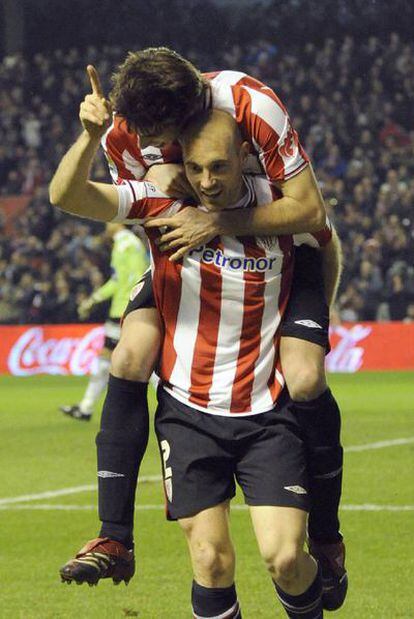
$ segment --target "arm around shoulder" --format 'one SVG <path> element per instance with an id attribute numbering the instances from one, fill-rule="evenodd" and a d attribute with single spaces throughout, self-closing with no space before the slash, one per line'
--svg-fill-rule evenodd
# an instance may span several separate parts
<path id="1" fill-rule="evenodd" d="M 215 214 L 215 224 L 217 228 L 217 234 L 242 236 L 249 235 L 261 236 L 266 235 L 297 234 L 317 232 L 325 227 L 327 219 L 324 202 L 312 169 L 310 164 L 295 176 L 279 184 L 282 196 L 272 202 L 243 211 L 243 217 L 234 217 L 234 213 L 222 212 Z"/>

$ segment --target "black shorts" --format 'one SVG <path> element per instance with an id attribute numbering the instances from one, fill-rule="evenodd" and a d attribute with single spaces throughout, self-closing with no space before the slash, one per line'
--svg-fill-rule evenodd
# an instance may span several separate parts
<path id="1" fill-rule="evenodd" d="M 281 397 L 283 401 L 272 411 L 256 415 L 233 418 L 205 413 L 182 404 L 160 387 L 158 393 L 158 406 L 155 418 L 155 425 L 163 466 L 164 487 L 167 506 L 167 518 L 171 520 L 192 516 L 203 510 L 217 505 L 235 496 L 235 480 L 240 485 L 247 505 L 269 505 L 298 508 L 308 512 L 308 502 L 306 466 L 304 446 L 296 420 L 290 409 L 288 396 L 284 393 Z"/>
<path id="2" fill-rule="evenodd" d="M 130 313 L 138 309 L 149 308 L 155 308 L 156 306 L 152 288 L 152 276 L 151 271 L 149 268 L 134 286 L 131 291 L 129 301 L 123 315 L 123 320 Z"/>
<path id="3" fill-rule="evenodd" d="M 303 245 L 295 248 L 295 264 L 291 291 L 287 308 L 281 325 L 281 335 L 306 340 L 321 346 L 329 352 L 329 309 L 325 297 L 323 282 L 321 258 L 318 250 Z M 151 271 L 149 269 L 132 290 L 130 300 L 125 311 L 124 316 L 135 310 L 143 308 L 156 308 L 155 301 L 153 296 Z"/>

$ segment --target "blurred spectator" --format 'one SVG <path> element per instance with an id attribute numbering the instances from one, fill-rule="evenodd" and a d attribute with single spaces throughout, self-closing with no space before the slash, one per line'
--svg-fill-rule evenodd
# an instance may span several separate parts
<path id="1" fill-rule="evenodd" d="M 406 315 L 403 320 L 406 323 L 414 323 L 414 303 L 410 303 L 407 308 L 406 313 Z"/>

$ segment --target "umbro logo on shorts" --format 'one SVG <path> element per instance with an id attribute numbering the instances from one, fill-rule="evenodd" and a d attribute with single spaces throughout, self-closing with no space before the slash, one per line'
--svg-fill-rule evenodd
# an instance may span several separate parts
<path id="1" fill-rule="evenodd" d="M 125 477 L 125 475 L 123 474 L 109 471 L 101 470 L 103 471 L 98 471 L 97 476 L 103 478 L 112 478 Z"/>
<path id="2" fill-rule="evenodd" d="M 315 321 L 307 319 L 303 320 L 299 320 L 295 321 L 295 324 L 303 325 L 303 326 L 311 328 L 315 328 L 322 329 L 322 326 L 315 322 Z"/>
<path id="3" fill-rule="evenodd" d="M 303 487 L 296 485 L 292 486 L 285 486 L 284 489 L 285 489 L 296 494 L 307 494 L 307 491 Z"/>

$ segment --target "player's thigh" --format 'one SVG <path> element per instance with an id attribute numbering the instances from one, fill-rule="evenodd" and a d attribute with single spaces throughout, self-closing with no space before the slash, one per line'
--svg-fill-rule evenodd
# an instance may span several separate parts
<path id="1" fill-rule="evenodd" d="M 301 509 L 289 507 L 265 506 L 250 506 L 249 508 L 254 531 L 262 558 L 270 565 L 275 562 L 282 556 L 294 557 L 303 550 L 306 534 L 307 512 Z"/>
<path id="2" fill-rule="evenodd" d="M 227 500 L 218 505 L 205 509 L 191 517 L 181 518 L 178 521 L 181 528 L 184 533 L 189 545 L 195 545 L 199 540 L 204 540 L 216 547 L 228 546 L 230 542 L 229 523 L 230 501 Z"/>
<path id="3" fill-rule="evenodd" d="M 111 373 L 115 376 L 131 380 L 148 381 L 152 373 L 158 358 L 162 339 L 162 329 L 158 311 L 154 308 L 141 308 L 128 313 L 123 321 L 120 339 L 112 355 Z"/>
<path id="4" fill-rule="evenodd" d="M 288 303 L 281 326 L 281 340 L 280 355 L 283 371 L 291 397 L 295 400 L 305 400 L 314 399 L 326 389 L 326 382 L 324 366 L 325 353 L 329 351 L 329 310 L 324 293 L 321 259 L 319 252 L 309 247 L 302 246 L 295 249 L 295 263 L 291 290 Z"/>
<path id="5" fill-rule="evenodd" d="M 293 400 L 303 400 L 314 399 L 323 393 L 327 387 L 325 368 L 325 348 L 316 343 L 295 337 L 283 336 L 280 341 L 280 356 L 283 374 L 290 394 Z"/>

